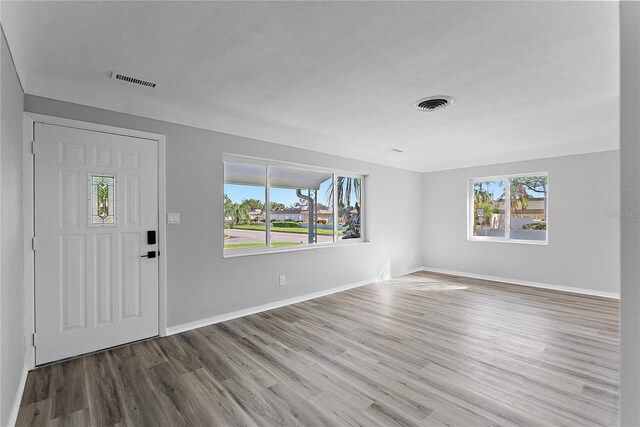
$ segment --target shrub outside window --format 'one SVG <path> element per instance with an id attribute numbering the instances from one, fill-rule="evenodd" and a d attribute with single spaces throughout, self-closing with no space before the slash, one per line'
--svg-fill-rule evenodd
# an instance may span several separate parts
<path id="1" fill-rule="evenodd" d="M 548 240 L 548 173 L 543 173 L 528 174 L 469 179 L 469 185 L 468 240 L 475 240 L 546 244 Z"/>
<path id="2" fill-rule="evenodd" d="M 362 227 L 363 176 L 316 168 L 255 159 L 247 159 L 225 156 L 224 167 L 224 255 L 259 253 L 332 245 L 342 243 L 363 241 Z"/>

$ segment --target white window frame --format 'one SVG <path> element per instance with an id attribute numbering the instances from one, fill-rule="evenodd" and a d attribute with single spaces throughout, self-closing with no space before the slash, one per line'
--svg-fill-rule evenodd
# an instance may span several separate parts
<path id="1" fill-rule="evenodd" d="M 548 172 L 535 172 L 533 173 L 515 173 L 506 175 L 502 175 L 482 177 L 475 177 L 467 179 L 467 241 L 473 241 L 494 242 L 524 244 L 537 245 L 548 245 L 549 241 L 550 224 L 549 217 L 549 207 L 550 181 Z M 509 179 L 516 177 L 527 177 L 530 176 L 547 176 L 546 205 L 545 215 L 547 226 L 545 240 L 534 240 L 510 239 L 511 230 L 510 195 L 510 186 Z M 474 184 L 479 182 L 494 181 L 500 181 L 505 180 L 505 237 L 487 236 L 473 236 L 474 226 Z"/>
<path id="2" fill-rule="evenodd" d="M 224 249 L 224 229 L 222 234 L 223 258 L 231 258 L 241 256 L 300 251 L 367 243 L 370 243 L 365 234 L 367 216 L 367 208 L 365 198 L 368 175 L 366 174 L 302 164 L 231 154 L 223 154 L 222 159 L 224 176 L 224 162 L 230 162 L 264 166 L 266 171 L 265 188 L 265 220 L 266 246 L 229 249 Z M 287 247 L 270 247 L 271 233 L 270 234 L 271 224 L 270 193 L 271 167 L 284 167 L 324 173 L 331 173 L 333 182 L 333 195 L 337 194 L 337 177 L 357 178 L 361 180 L 360 201 L 360 238 L 348 239 L 339 239 L 338 234 L 337 205 L 334 197 L 333 210 L 333 242 L 318 243 Z M 224 218 L 224 198 L 222 198 L 222 208 Z M 223 178 L 223 194 L 225 183 Z"/>

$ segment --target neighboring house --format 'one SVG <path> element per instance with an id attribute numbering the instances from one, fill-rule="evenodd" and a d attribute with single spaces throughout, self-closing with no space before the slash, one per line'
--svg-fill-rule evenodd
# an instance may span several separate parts
<path id="1" fill-rule="evenodd" d="M 261 210 L 253 210 L 249 212 L 250 221 L 255 222 L 264 222 L 265 220 L 265 215 L 263 211 Z M 233 220 L 233 216 L 229 214 L 225 213 L 224 218 L 224 222 L 229 222 Z"/>
<path id="2" fill-rule="evenodd" d="M 308 210 L 304 209 L 285 209 L 283 210 L 275 210 L 271 211 L 271 219 L 275 221 L 282 221 L 289 220 L 298 222 L 309 223 L 309 214 Z M 327 223 L 331 223 L 333 218 L 333 211 L 328 209 L 329 210 L 318 210 L 318 220 L 322 219 L 327 221 Z"/>
<path id="3" fill-rule="evenodd" d="M 522 209 L 521 203 L 518 203 L 517 208 L 512 212 L 510 224 L 512 229 L 520 229 L 525 225 L 543 220 L 546 218 L 545 211 L 545 199 L 542 197 L 533 197 L 528 199 L 527 209 Z M 499 213 L 491 215 L 489 222 L 483 224 L 481 228 L 486 229 L 502 229 L 505 225 L 505 203 L 503 199 L 497 201 Z"/>
<path id="4" fill-rule="evenodd" d="M 253 222 L 264 222 L 265 220 L 265 211 L 264 213 L 261 209 L 257 209 L 249 212 L 250 220 Z"/>
<path id="5" fill-rule="evenodd" d="M 318 214 L 317 216 L 319 220 L 326 220 L 327 223 L 332 223 L 333 221 L 333 211 L 329 209 L 325 210 L 320 210 L 319 209 Z"/>
<path id="6" fill-rule="evenodd" d="M 511 216 L 523 216 L 532 218 L 537 219 L 544 219 L 545 215 L 545 198 L 541 197 L 533 197 L 528 199 L 527 209 L 523 209 L 519 202 L 517 207 Z M 500 213 L 504 213 L 504 200 L 498 201 L 498 206 Z"/>
<path id="7" fill-rule="evenodd" d="M 304 222 L 305 215 L 303 215 L 303 209 L 285 209 L 283 210 L 272 210 L 270 218 L 275 221 L 285 221 L 287 220 L 299 222 Z M 308 213 L 306 216 L 308 217 Z"/>

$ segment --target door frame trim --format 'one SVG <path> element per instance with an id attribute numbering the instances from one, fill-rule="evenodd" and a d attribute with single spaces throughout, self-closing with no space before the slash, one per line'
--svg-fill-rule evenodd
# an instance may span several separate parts
<path id="1" fill-rule="evenodd" d="M 35 221 L 34 202 L 35 193 L 34 188 L 34 158 L 31 151 L 35 123 L 41 123 L 62 126 L 152 140 L 157 142 L 158 158 L 158 247 L 160 252 L 158 278 L 158 330 L 159 336 L 167 336 L 167 218 L 166 196 L 166 135 L 93 123 L 28 112 L 24 112 L 23 121 L 23 201 L 24 249 L 25 332 L 26 365 L 29 370 L 35 369 L 35 347 L 32 339 L 35 329 L 35 255 L 31 247 Z"/>

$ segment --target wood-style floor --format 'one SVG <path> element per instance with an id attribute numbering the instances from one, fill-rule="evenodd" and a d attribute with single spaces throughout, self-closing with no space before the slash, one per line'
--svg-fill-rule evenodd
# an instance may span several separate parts
<path id="1" fill-rule="evenodd" d="M 164 338 L 150 340 L 38 369 L 29 373 L 17 425 L 131 425 L 160 426 L 259 425 L 345 426 L 440 425 L 482 426 L 487 425 L 615 425 L 617 421 L 618 389 L 618 302 L 613 300 L 418 272 L 390 282 L 368 286 Z"/>

